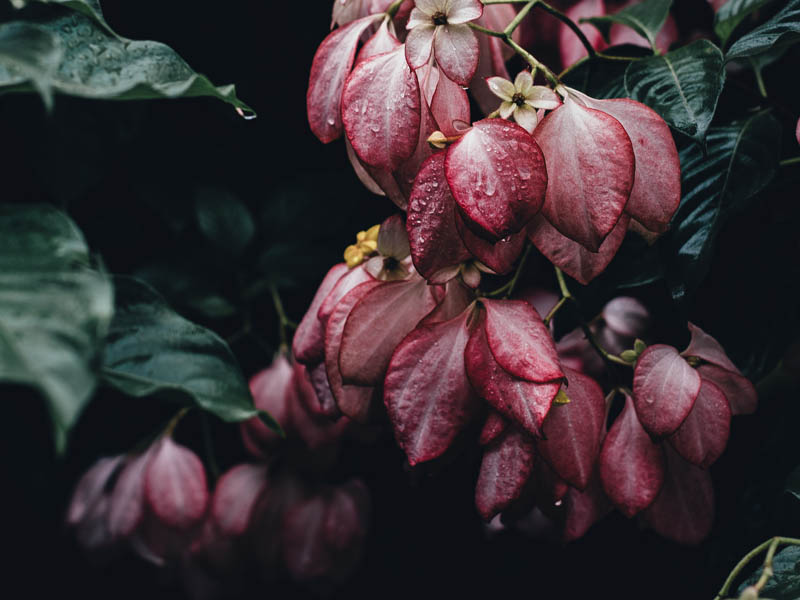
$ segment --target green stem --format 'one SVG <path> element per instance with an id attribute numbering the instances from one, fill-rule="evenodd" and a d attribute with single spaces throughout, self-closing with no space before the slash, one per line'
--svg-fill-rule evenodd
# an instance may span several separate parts
<path id="1" fill-rule="evenodd" d="M 511 36 L 524 19 L 528 14 L 532 8 L 536 5 L 539 0 L 529 0 L 527 4 L 518 12 L 516 16 L 503 31 L 506 36 Z"/>
<path id="2" fill-rule="evenodd" d="M 274 284 L 270 284 L 270 290 L 275 310 L 279 319 L 279 333 L 282 346 L 288 347 L 288 337 L 286 329 L 289 328 L 293 330 L 297 328 L 296 324 L 289 320 L 286 314 L 279 294 Z"/>
<path id="3" fill-rule="evenodd" d="M 510 297 L 514 290 L 532 248 L 532 244 L 528 243 L 525 251 L 511 280 L 499 288 L 485 294 L 485 296 L 490 298 L 497 297 L 502 295 L 506 298 Z"/>
<path id="4" fill-rule="evenodd" d="M 168 423 L 164 429 L 162 435 L 166 437 L 170 437 L 173 433 L 178 424 L 186 414 L 187 414 L 191 407 L 182 407 Z"/>
<path id="5" fill-rule="evenodd" d="M 587 51 L 590 57 L 597 55 L 596 51 L 583 32 L 577 24 L 564 13 L 545 2 L 539 2 L 538 6 L 567 25 L 579 39 L 580 41 Z"/>
<path id="6" fill-rule="evenodd" d="M 506 37 L 503 41 L 512 48 L 535 69 L 541 69 L 548 81 L 554 86 L 558 86 L 560 82 L 557 75 L 551 70 L 518 44 L 511 37 Z"/>
<path id="7" fill-rule="evenodd" d="M 557 313 L 569 300 L 569 298 L 563 295 L 558 302 L 549 312 L 543 321 L 546 326 L 550 324 L 550 323 L 553 318 Z"/>
<path id="8" fill-rule="evenodd" d="M 492 30 L 482 26 L 475 23 L 468 23 L 469 27 L 476 31 L 480 32 L 486 35 L 499 38 L 504 39 L 506 38 L 506 34 L 501 31 Z"/>
<path id="9" fill-rule="evenodd" d="M 530 0 L 482 0 L 482 4 L 485 6 L 500 4 L 524 4 Z"/>
<path id="10" fill-rule="evenodd" d="M 756 585 L 758 590 L 761 590 L 771 575 L 772 569 L 772 559 L 779 545 L 795 545 L 800 546 L 800 539 L 784 537 L 773 537 L 759 545 L 744 556 L 734 568 L 729 575 L 714 600 L 722 600 L 728 596 L 731 587 L 735 580 L 754 558 L 766 550 L 768 551 L 764 566 L 765 572 L 761 577 Z M 758 587 L 759 583 L 762 587 Z M 766 578 L 763 576 L 767 574 Z"/>
<path id="11" fill-rule="evenodd" d="M 782 167 L 784 166 L 788 166 L 800 163 L 800 156 L 796 157 L 794 157 L 780 161 L 779 165 Z"/>

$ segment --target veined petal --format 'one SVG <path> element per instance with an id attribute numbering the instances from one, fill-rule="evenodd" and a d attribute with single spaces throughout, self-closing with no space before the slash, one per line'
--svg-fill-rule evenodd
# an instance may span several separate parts
<path id="1" fill-rule="evenodd" d="M 446 12 L 448 0 L 415 0 L 416 9 L 412 10 L 412 19 L 414 16 L 414 11 L 430 17 L 438 12 Z"/>
<path id="2" fill-rule="evenodd" d="M 526 70 L 523 70 L 518 73 L 513 84 L 517 93 L 518 92 L 526 97 L 533 86 L 533 78 L 530 72 Z"/>
<path id="3" fill-rule="evenodd" d="M 492 92 L 498 97 L 510 103 L 516 91 L 515 85 L 503 77 L 496 76 L 487 78 L 486 82 Z"/>
<path id="4" fill-rule="evenodd" d="M 414 70 L 423 66 L 428 62 L 431 54 L 436 27 L 430 22 L 415 27 L 409 33 L 406 39 L 405 46 L 405 55 L 409 66 Z"/>
<path id="5" fill-rule="evenodd" d="M 467 87 L 478 66 L 479 43 L 474 33 L 467 24 L 457 24 L 453 25 L 438 26 L 433 41 L 436 60 L 444 74 L 460 85 Z"/>
<path id="6" fill-rule="evenodd" d="M 708 380 L 702 380 L 701 388 L 692 410 L 678 429 L 668 439 L 673 448 L 686 460 L 706 470 L 722 455 L 727 444 L 730 431 L 731 411 L 730 406 L 722 390 Z"/>
<path id="7" fill-rule="evenodd" d="M 532 133 L 538 123 L 537 110 L 525 104 L 523 106 L 517 107 L 514 113 L 514 120 L 529 133 Z"/>
<path id="8" fill-rule="evenodd" d="M 478 0 L 449 0 L 446 12 L 447 19 L 449 24 L 460 24 L 480 18 L 483 13 L 483 4 Z"/>
<path id="9" fill-rule="evenodd" d="M 517 105 L 510 101 L 505 101 L 501 103 L 499 111 L 500 116 L 505 119 L 509 119 L 516 109 Z"/>
<path id="10" fill-rule="evenodd" d="M 696 356 L 710 363 L 723 368 L 736 374 L 741 375 L 740 371 L 728 357 L 718 341 L 694 324 L 689 321 L 688 326 L 691 335 L 691 339 L 689 345 L 681 354 L 683 356 Z"/>
<path id="11" fill-rule="evenodd" d="M 532 86 L 526 94 L 526 103 L 533 107 L 538 109 L 553 110 L 561 105 L 561 98 L 552 90 L 545 86 Z"/>
<path id="12" fill-rule="evenodd" d="M 470 108 L 468 96 L 464 89 L 444 75 L 440 73 L 430 106 L 433 116 L 441 131 L 447 136 L 456 136 L 460 133 L 455 124 L 459 122 L 470 122 Z"/>

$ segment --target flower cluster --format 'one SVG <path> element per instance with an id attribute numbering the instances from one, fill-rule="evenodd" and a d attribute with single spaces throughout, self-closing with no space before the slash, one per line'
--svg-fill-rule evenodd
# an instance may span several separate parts
<path id="1" fill-rule="evenodd" d="M 280 353 L 270 367 L 254 376 L 250 385 L 258 408 L 269 411 L 283 427 L 285 439 L 255 418 L 241 425 L 242 441 L 255 460 L 233 466 L 220 476 L 210 493 L 204 466 L 194 452 L 171 439 L 172 423 L 164 434 L 142 453 L 100 459 L 87 471 L 76 486 L 66 518 L 81 545 L 97 560 L 108 560 L 126 549 L 180 579 L 189 597 L 200 598 L 228 597 L 251 579 L 273 580 L 283 576 L 322 591 L 345 580 L 360 563 L 371 511 L 369 493 L 361 480 L 353 479 L 334 485 L 317 481 L 334 460 L 339 442 L 348 435 L 364 436 L 346 416 L 336 420 L 322 413 L 309 371 Z"/>

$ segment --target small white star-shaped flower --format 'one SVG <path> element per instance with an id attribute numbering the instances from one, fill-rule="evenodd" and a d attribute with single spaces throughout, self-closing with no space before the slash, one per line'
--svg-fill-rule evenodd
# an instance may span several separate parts
<path id="1" fill-rule="evenodd" d="M 501 77 L 491 77 L 486 80 L 489 87 L 493 93 L 503 101 L 499 109 L 499 113 L 502 118 L 508 119 L 513 116 L 514 120 L 528 132 L 532 133 L 538 123 L 537 109 L 553 110 L 561 104 L 561 100 L 555 92 L 545 86 L 534 85 L 531 73 L 527 71 L 521 71 L 515 79 L 514 83 Z"/>

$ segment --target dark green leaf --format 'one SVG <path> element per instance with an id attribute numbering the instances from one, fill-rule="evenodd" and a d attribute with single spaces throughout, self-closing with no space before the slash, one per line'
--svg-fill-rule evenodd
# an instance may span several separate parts
<path id="1" fill-rule="evenodd" d="M 247 383 L 234 356 L 225 342 L 212 331 L 188 321 L 170 309 L 157 292 L 141 281 L 130 278 L 117 278 L 116 283 L 116 311 L 109 332 L 102 370 L 104 380 L 124 393 L 137 397 L 160 395 L 183 401 L 188 401 L 228 422 L 239 422 L 258 415 Z"/>
<path id="2" fill-rule="evenodd" d="M 792 0 L 772 18 L 739 39 L 731 46 L 724 58 L 728 61 L 757 55 L 779 47 L 785 47 L 800 41 L 800 0 Z"/>
<path id="3" fill-rule="evenodd" d="M 99 0 L 10 0 L 16 8 L 20 9 L 34 2 L 45 4 L 51 4 L 63 6 L 79 12 L 89 17 L 94 20 L 111 34 L 115 35 L 106 22 L 103 15 Z"/>
<path id="4" fill-rule="evenodd" d="M 112 285 L 104 274 L 88 267 L 88 250 L 78 228 L 64 215 L 46 206 L 1 206 L 0 211 L 0 380 L 28 385 L 38 390 L 46 399 L 53 426 L 56 448 L 61 453 L 65 448 L 68 435 L 91 396 L 96 384 L 96 366 L 99 350 L 112 314 Z"/>
<path id="5" fill-rule="evenodd" d="M 670 257 L 668 276 L 673 297 L 678 301 L 695 289 L 707 273 L 713 253 L 715 239 L 726 217 L 733 212 L 742 209 L 750 199 L 769 183 L 777 171 L 780 147 L 781 127 L 777 120 L 765 111 L 729 126 L 713 128 L 708 133 L 707 157 L 696 145 L 687 146 L 680 154 L 682 171 L 682 198 L 680 206 L 673 219 L 670 232 L 665 240 Z"/>
<path id="6" fill-rule="evenodd" d="M 656 48 L 656 36 L 665 22 L 672 4 L 672 0 L 647 0 L 628 7 L 614 14 L 584 19 L 580 22 L 590 22 L 596 26 L 607 36 L 607 31 L 611 23 L 617 23 L 632 28 L 643 37 L 648 40 L 652 48 Z"/>
<path id="7" fill-rule="evenodd" d="M 46 78 L 39 72 L 36 77 L 19 69 L 17 65 L 0 54 L 0 93 L 38 90 L 44 87 L 63 94 L 95 99 L 136 100 L 141 99 L 211 96 L 232 104 L 238 110 L 252 113 L 251 109 L 237 98 L 233 85 L 216 87 L 204 76 L 197 73 L 171 48 L 158 42 L 125 40 L 106 30 L 84 14 L 54 9 L 52 15 L 28 26 L 35 25 L 54 36 L 63 53 L 59 63 Z M 46 61 L 44 56 L 37 61 Z"/>
<path id="8" fill-rule="evenodd" d="M 595 98 L 617 98 L 628 97 L 625 89 L 624 76 L 629 63 L 621 60 L 609 60 L 595 55 L 582 61 L 563 78 L 564 83 Z M 650 51 L 640 46 L 626 44 L 609 48 L 605 51 L 608 55 L 638 58 L 652 55 Z"/>
<path id="9" fill-rule="evenodd" d="M 690 44 L 661 56 L 656 56 L 631 63 L 625 72 L 625 86 L 629 96 L 653 108 L 673 128 L 702 143 L 715 112 L 718 99 L 723 87 L 725 77 L 723 56 L 720 50 L 708 40 L 698 40 Z"/>
<path id="10" fill-rule="evenodd" d="M 791 473 L 786 483 L 786 491 L 793 495 L 796 499 L 800 500 L 800 466 Z"/>
<path id="11" fill-rule="evenodd" d="M 726 45 L 731 35 L 741 22 L 756 10 L 772 0 L 728 0 L 717 12 L 715 16 L 714 27 L 715 32 L 719 38 L 723 47 Z"/>
<path id="12" fill-rule="evenodd" d="M 800 546 L 787 546 L 773 557 L 773 574 L 759 593 L 759 598 L 774 600 L 797 600 L 800 596 Z M 761 568 L 739 587 L 738 593 L 741 594 L 745 587 L 755 585 L 762 573 Z"/>
<path id="13" fill-rule="evenodd" d="M 195 208 L 198 225 L 200 230 L 206 238 L 221 250 L 234 257 L 240 256 L 255 234 L 255 225 L 251 214 L 247 207 L 235 196 L 223 190 L 203 189 L 197 195 Z"/>

